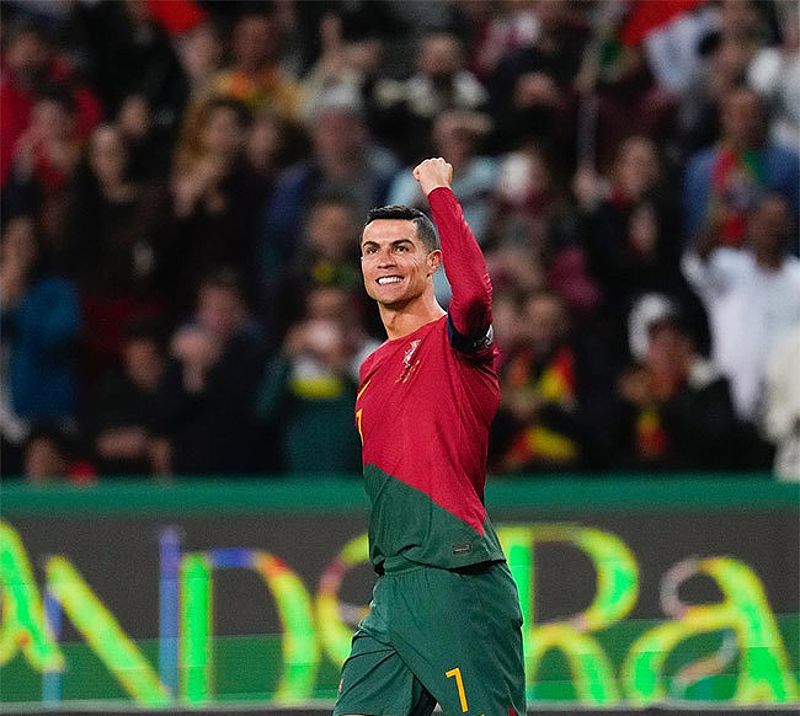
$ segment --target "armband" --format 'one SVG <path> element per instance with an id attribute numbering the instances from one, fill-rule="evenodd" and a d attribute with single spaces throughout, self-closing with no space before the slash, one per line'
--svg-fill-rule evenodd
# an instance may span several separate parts
<path id="1" fill-rule="evenodd" d="M 470 354 L 476 353 L 491 346 L 494 341 L 494 331 L 491 325 L 488 327 L 483 335 L 477 338 L 463 335 L 456 330 L 449 315 L 448 316 L 448 335 L 451 345 L 461 353 Z"/>

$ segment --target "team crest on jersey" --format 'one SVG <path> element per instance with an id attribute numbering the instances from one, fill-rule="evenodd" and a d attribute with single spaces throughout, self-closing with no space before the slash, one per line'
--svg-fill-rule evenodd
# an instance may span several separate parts
<path id="1" fill-rule="evenodd" d="M 408 381 L 416 368 L 420 364 L 420 359 L 413 360 L 421 341 L 420 339 L 415 339 L 408 344 L 403 356 L 403 370 L 397 382 L 404 383 Z"/>

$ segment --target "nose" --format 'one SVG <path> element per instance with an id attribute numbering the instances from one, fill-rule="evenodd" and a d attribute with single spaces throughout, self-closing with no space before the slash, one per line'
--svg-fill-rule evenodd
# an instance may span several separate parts
<path id="1" fill-rule="evenodd" d="M 396 265 L 395 257 L 392 251 L 389 248 L 381 250 L 378 256 L 377 263 L 378 267 L 381 268 L 390 267 Z"/>

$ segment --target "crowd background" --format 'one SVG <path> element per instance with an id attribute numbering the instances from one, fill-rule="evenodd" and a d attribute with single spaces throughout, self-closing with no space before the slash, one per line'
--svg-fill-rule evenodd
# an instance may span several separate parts
<path id="1" fill-rule="evenodd" d="M 386 337 L 360 283 L 358 239 L 367 208 L 391 202 L 426 207 L 409 170 L 425 156 L 441 155 L 454 165 L 454 188 L 487 258 L 494 286 L 494 320 L 504 398 L 491 435 L 490 468 L 493 475 L 627 471 L 668 476 L 676 471 L 773 471 L 782 479 L 800 479 L 800 268 L 797 224 L 800 178 L 800 37 L 797 1 L 695 0 L 574 2 L 522 0 L 247 2 L 128 0 L 121 2 L 3 2 L 0 100 L 2 385 L 2 475 L 83 483 L 128 475 L 159 477 L 359 472 L 360 452 L 352 414 L 360 361 Z M 450 292 L 445 275 L 436 275 L 436 293 L 445 306 Z"/>

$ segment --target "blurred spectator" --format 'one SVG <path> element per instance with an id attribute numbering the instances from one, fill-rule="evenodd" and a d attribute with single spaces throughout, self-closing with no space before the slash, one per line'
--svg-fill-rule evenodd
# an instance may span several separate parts
<path id="1" fill-rule="evenodd" d="M 212 96 L 213 79 L 219 70 L 223 55 L 223 46 L 218 32 L 214 24 L 209 21 L 198 25 L 181 35 L 177 40 L 177 49 L 178 57 L 189 84 L 190 97 L 192 102 L 201 102 Z"/>
<path id="2" fill-rule="evenodd" d="M 333 286 L 317 286 L 308 291 L 305 318 L 294 324 L 288 332 L 281 352 L 268 366 L 259 391 L 257 411 L 263 421 L 278 426 L 286 470 L 292 473 L 356 473 L 360 468 L 360 446 L 353 420 L 353 406 L 358 385 L 358 369 L 365 356 L 379 345 L 376 341 L 369 341 L 361 326 L 359 305 L 351 289 Z"/>
<path id="3" fill-rule="evenodd" d="M 800 142 L 800 19 L 798 15 L 796 3 L 781 0 L 775 4 L 780 26 L 781 40 L 780 46 L 762 48 L 755 56 L 748 67 L 747 76 L 750 86 L 764 97 L 771 111 L 769 134 L 771 141 L 795 148 Z"/>
<path id="4" fill-rule="evenodd" d="M 580 162 L 594 161 L 601 170 L 610 164 L 620 142 L 632 134 L 644 134 L 661 143 L 667 143 L 675 133 L 675 117 L 678 107 L 676 87 L 681 81 L 678 76 L 691 57 L 670 44 L 666 51 L 659 47 L 665 58 L 652 50 L 677 31 L 690 6 L 700 4 L 703 0 L 682 0 L 677 2 L 598 3 L 592 15 L 593 37 L 588 45 L 574 87 L 581 94 L 578 109 L 578 158 Z"/>
<path id="5" fill-rule="evenodd" d="M 763 10 L 768 9 L 768 5 L 752 0 L 720 0 L 717 5 L 719 19 L 718 30 L 722 44 L 734 45 L 742 58 L 740 62 L 745 69 L 766 40 L 766 30 Z"/>
<path id="6" fill-rule="evenodd" d="M 432 147 L 431 136 L 434 121 L 439 114 L 447 110 L 480 111 L 487 106 L 488 94 L 476 77 L 467 69 L 464 50 L 458 38 L 453 34 L 437 31 L 425 35 L 419 42 L 415 73 L 406 80 L 381 79 L 377 82 L 371 97 L 375 114 L 375 129 L 378 136 L 406 162 L 413 165 L 430 153 Z"/>
<path id="7" fill-rule="evenodd" d="M 215 99 L 214 82 L 219 71 L 223 55 L 223 45 L 215 24 L 208 22 L 199 25 L 178 38 L 176 46 L 181 65 L 189 83 L 190 93 L 188 105 L 183 115 L 178 146 L 178 155 L 194 155 L 200 152 L 203 130 L 209 110 L 208 103 Z"/>
<path id="8" fill-rule="evenodd" d="M 222 265 L 233 267 L 244 276 L 244 289 L 251 295 L 254 291 L 256 268 L 255 264 L 256 250 L 254 236 L 264 197 L 259 179 L 245 160 L 244 150 L 251 119 L 246 109 L 241 103 L 230 100 L 218 99 L 206 104 L 196 146 L 189 145 L 178 155 L 172 179 L 172 206 L 173 220 L 166 249 L 168 264 L 167 273 L 173 280 L 173 297 L 183 309 L 186 305 L 187 292 L 193 292 L 200 277 Z"/>
<path id="9" fill-rule="evenodd" d="M 500 165 L 494 200 L 493 214 L 495 221 L 489 232 L 493 242 L 487 259 L 492 273 L 499 271 L 501 283 L 511 281 L 520 287 L 548 286 L 568 302 L 569 308 L 581 316 L 591 314 L 597 301 L 597 290 L 587 276 L 584 254 L 574 227 L 574 220 L 553 175 L 551 160 L 536 142 L 526 142 L 519 149 L 504 156 Z"/>
<path id="10" fill-rule="evenodd" d="M 240 280 L 232 271 L 220 270 L 203 280 L 198 291 L 194 319 L 179 328 L 172 337 L 170 348 L 172 359 L 167 369 L 160 397 L 159 433 L 168 437 L 171 447 L 167 471 L 179 475 L 245 475 L 263 471 L 272 472 L 275 466 L 264 453 L 274 446 L 266 444 L 255 423 L 252 401 L 263 369 L 266 348 L 257 325 L 250 316 Z"/>
<path id="11" fill-rule="evenodd" d="M 77 484 L 86 484 L 94 481 L 96 474 L 93 466 L 76 455 L 73 438 L 62 429 L 49 424 L 45 423 L 33 427 L 24 446 L 23 473 L 25 478 L 30 484 L 39 485 L 67 481 Z"/>
<path id="12" fill-rule="evenodd" d="M 310 115 L 326 92 L 341 85 L 352 87 L 360 95 L 373 84 L 379 71 L 383 55 L 383 44 L 378 37 L 348 38 L 343 37 L 343 21 L 339 15 L 330 13 L 321 18 L 319 38 L 321 53 L 319 59 L 303 80 L 304 104 L 304 114 Z"/>
<path id="13" fill-rule="evenodd" d="M 762 426 L 767 437 L 777 448 L 774 466 L 775 475 L 779 480 L 800 482 L 800 380 L 798 380 L 798 368 L 800 364 L 800 322 L 784 334 L 768 357 L 765 373 L 765 384 Z"/>
<path id="14" fill-rule="evenodd" d="M 578 368 L 574 349 L 569 340 L 569 319 L 564 303 L 554 293 L 540 292 L 531 296 L 525 303 L 519 329 L 524 332 L 504 361 L 501 373 L 502 401 L 492 429 L 492 470 L 512 473 L 576 469 L 582 457 L 582 436 L 578 414 L 580 408 Z"/>
<path id="15" fill-rule="evenodd" d="M 517 150 L 503 156 L 499 169 L 494 199 L 496 206 L 494 214 L 498 222 L 492 229 L 499 246 L 513 245 L 526 246 L 536 255 L 541 256 L 545 253 L 552 220 L 560 207 L 561 197 L 555 183 L 550 160 L 541 146 L 534 142 L 526 142 Z"/>
<path id="16" fill-rule="evenodd" d="M 2 75 L 0 79 L 0 124 L 3 128 L 3 140 L 0 144 L 0 185 L 6 186 L 18 140 L 28 129 L 32 111 L 41 91 L 48 86 L 59 88 L 70 97 L 74 112 L 74 129 L 77 137 L 85 137 L 100 119 L 102 111 L 97 99 L 89 88 L 79 82 L 68 63 L 61 56 L 57 55 L 41 29 L 30 23 L 20 23 L 9 31 L 3 50 Z"/>
<path id="17" fill-rule="evenodd" d="M 81 290 L 82 308 L 86 324 L 84 336 L 84 366 L 87 378 L 96 378 L 118 363 L 122 337 L 131 320 L 147 316 L 156 316 L 164 311 L 163 303 L 157 291 L 159 272 L 162 268 L 160 234 L 166 208 L 158 187 L 133 182 L 128 171 L 128 154 L 119 132 L 113 125 L 101 125 L 92 133 L 85 161 L 72 186 L 64 231 L 63 259 Z"/>
<path id="18" fill-rule="evenodd" d="M 250 12 L 237 19 L 231 38 L 231 64 L 216 75 L 212 81 L 213 96 L 222 97 L 244 103 L 253 114 L 268 109 L 284 119 L 297 119 L 300 107 L 300 90 L 298 84 L 280 67 L 280 52 L 281 38 L 280 25 L 273 16 L 263 13 Z"/>
<path id="19" fill-rule="evenodd" d="M 491 112 L 496 122 L 496 135 L 499 146 L 505 149 L 513 147 L 523 140 L 533 139 L 560 147 L 565 153 L 564 157 L 571 165 L 574 147 L 574 107 L 573 84 L 577 76 L 588 37 L 588 27 L 575 11 L 571 3 L 540 0 L 534 4 L 538 26 L 534 43 L 513 50 L 501 58 L 488 84 L 491 94 Z"/>
<path id="20" fill-rule="evenodd" d="M 619 147 L 611 174 L 608 195 L 600 199 L 598 204 L 585 215 L 583 237 L 592 274 L 599 283 L 606 299 L 613 305 L 613 311 L 620 315 L 633 295 L 646 291 L 659 290 L 672 293 L 680 279 L 678 266 L 681 248 L 678 219 L 675 206 L 664 190 L 663 174 L 655 144 L 646 137 L 636 136 L 624 141 Z M 596 197 L 582 196 L 582 203 L 589 206 L 596 201 Z"/>
<path id="21" fill-rule="evenodd" d="M 295 33 L 291 40 L 297 43 L 300 59 L 299 75 L 311 80 L 319 68 L 330 67 L 327 61 L 335 57 L 329 53 L 331 49 L 340 49 L 345 52 L 332 63 L 335 70 L 339 59 L 346 59 L 345 66 L 356 55 L 361 55 L 357 65 L 375 49 L 391 46 L 406 58 L 408 49 L 407 40 L 410 31 L 416 27 L 413 20 L 409 23 L 400 16 L 402 12 L 397 3 L 386 0 L 378 0 L 367 3 L 354 3 L 347 0 L 333 0 L 323 3 L 302 2 L 293 4 L 296 18 Z M 421 7 L 422 3 L 407 3 L 414 11 Z M 380 68 L 382 75 L 388 70 L 385 65 Z M 341 75 L 339 79 L 346 80 L 346 75 Z M 333 76 L 329 74 L 327 79 L 334 80 Z"/>
<path id="22" fill-rule="evenodd" d="M 652 316 L 646 327 L 647 339 L 642 363 L 627 368 L 620 377 L 617 388 L 620 407 L 616 422 L 620 433 L 620 461 L 626 468 L 644 470 L 689 470 L 734 469 L 742 464 L 742 438 L 744 434 L 733 407 L 728 382 L 711 363 L 697 354 L 691 336 L 682 324 L 675 310 L 667 305 L 660 315 Z"/>
<path id="23" fill-rule="evenodd" d="M 763 103 L 758 94 L 748 88 L 739 88 L 729 93 L 723 98 L 721 108 L 722 138 L 718 147 L 700 152 L 689 159 L 683 187 L 685 216 L 684 232 L 690 243 L 697 241 L 700 234 L 714 231 L 718 233 L 717 241 L 724 245 L 735 247 L 741 246 L 745 238 L 748 213 L 754 209 L 759 198 L 768 192 L 779 192 L 784 196 L 793 215 L 797 216 L 800 209 L 798 190 L 800 183 L 800 156 L 796 149 L 780 146 L 767 140 L 767 120 Z"/>
<path id="24" fill-rule="evenodd" d="M 580 169 L 574 183 L 579 205 L 579 231 L 581 243 L 585 249 L 591 277 L 599 289 L 602 299 L 599 328 L 607 332 L 607 339 L 615 346 L 618 360 L 625 362 L 625 318 L 632 304 L 640 294 L 656 291 L 678 296 L 686 306 L 696 307 L 697 299 L 691 295 L 679 268 L 681 250 L 680 219 L 674 199 L 670 194 L 663 168 L 654 143 L 644 136 L 632 136 L 619 145 L 607 187 L 601 178 Z"/>
<path id="25" fill-rule="evenodd" d="M 3 233 L 0 273 L 0 302 L 2 306 L 2 329 L 5 346 L 8 350 L 8 388 L 14 413 L 25 421 L 67 421 L 73 418 L 76 405 L 75 362 L 75 346 L 80 324 L 77 295 L 74 285 L 70 281 L 51 273 L 47 257 L 42 253 L 33 219 L 28 216 L 19 216 L 9 221 Z"/>
<path id="26" fill-rule="evenodd" d="M 307 156 L 309 152 L 309 140 L 304 130 L 300 125 L 290 124 L 269 112 L 263 112 L 254 118 L 249 130 L 244 151 L 247 165 L 252 170 L 257 187 L 255 192 L 265 203 L 271 195 L 280 174 L 286 168 Z"/>
<path id="27" fill-rule="evenodd" d="M 156 128 L 171 136 L 177 129 L 188 98 L 189 86 L 169 38 L 160 24 L 154 20 L 146 0 L 125 0 L 121 2 L 73 3 L 75 27 L 83 35 L 95 86 L 111 116 L 117 115 L 127 97 L 135 94 L 144 97 L 151 110 Z"/>
<path id="28" fill-rule="evenodd" d="M 725 246 L 719 228 L 712 226 L 694 249 L 684 256 L 683 270 L 706 304 L 710 319 L 714 362 L 731 381 L 733 397 L 739 416 L 752 422 L 758 404 L 766 359 L 780 338 L 791 328 L 800 322 L 800 260 L 787 254 L 789 243 L 796 235 L 796 215 L 782 195 L 771 194 L 761 199 L 750 218 L 747 235 L 751 246 L 747 249 L 735 249 Z"/>
<path id="29" fill-rule="evenodd" d="M 124 98 L 116 117 L 115 125 L 126 145 L 128 156 L 128 166 L 131 179 L 138 182 L 164 182 L 168 175 L 171 164 L 172 137 L 156 123 L 152 109 L 147 98 L 141 94 L 133 94 Z"/>
<path id="30" fill-rule="evenodd" d="M 157 474 L 166 472 L 168 466 L 160 462 L 163 455 L 162 442 L 156 432 L 160 406 L 159 392 L 165 368 L 164 338 L 160 327 L 155 323 L 140 321 L 127 330 L 122 347 L 122 367 L 105 378 L 93 397 L 87 422 L 93 438 L 97 468 L 103 476 Z"/>
<path id="31" fill-rule="evenodd" d="M 262 283 L 266 286 L 274 286 L 274 282 L 283 266 L 292 259 L 299 248 L 298 242 L 304 217 L 317 198 L 323 195 L 340 195 L 352 202 L 358 214 L 365 215 L 371 207 L 385 204 L 389 183 L 399 166 L 391 154 L 371 142 L 363 116 L 363 107 L 357 94 L 350 88 L 340 86 L 324 95 L 316 109 L 311 129 L 314 152 L 313 158 L 287 169 L 279 180 L 268 209 L 261 250 L 262 266 Z"/>
<path id="32" fill-rule="evenodd" d="M 52 247 L 64 219 L 65 199 L 65 189 L 71 178 L 79 156 L 79 144 L 75 130 L 74 111 L 71 98 L 65 93 L 54 90 L 41 94 L 30 113 L 30 124 L 27 130 L 18 138 L 14 153 L 13 168 L 5 194 L 5 207 L 12 213 L 37 213 L 40 217 L 43 237 Z"/>
<path id="33" fill-rule="evenodd" d="M 707 147 L 720 139 L 721 126 L 720 109 L 725 97 L 743 84 L 748 65 L 765 39 L 764 24 L 758 8 L 767 5 L 744 0 L 732 0 L 728 2 L 710 3 L 695 15 L 702 18 L 696 40 L 696 51 L 700 60 L 700 66 L 687 82 L 681 97 L 679 120 L 683 153 L 691 154 Z M 670 64 L 665 57 L 664 64 Z"/>
<path id="34" fill-rule="evenodd" d="M 470 21 L 479 23 L 479 29 L 474 45 L 472 63 L 476 72 L 484 81 L 489 78 L 502 58 L 524 48 L 534 46 L 540 31 L 540 24 L 536 10 L 537 0 L 501 0 L 495 12 L 491 12 L 490 3 L 463 0 L 457 4 L 462 12 L 469 13 Z"/>
<path id="35" fill-rule="evenodd" d="M 303 318 L 308 298 L 308 292 L 317 287 L 330 286 L 348 291 L 361 290 L 362 280 L 359 259 L 359 233 L 360 223 L 352 204 L 347 198 L 334 195 L 323 195 L 311 207 L 303 229 L 303 241 L 299 253 L 279 278 L 271 311 L 272 318 L 270 322 L 275 338 L 282 341 L 290 325 L 295 324 Z"/>

